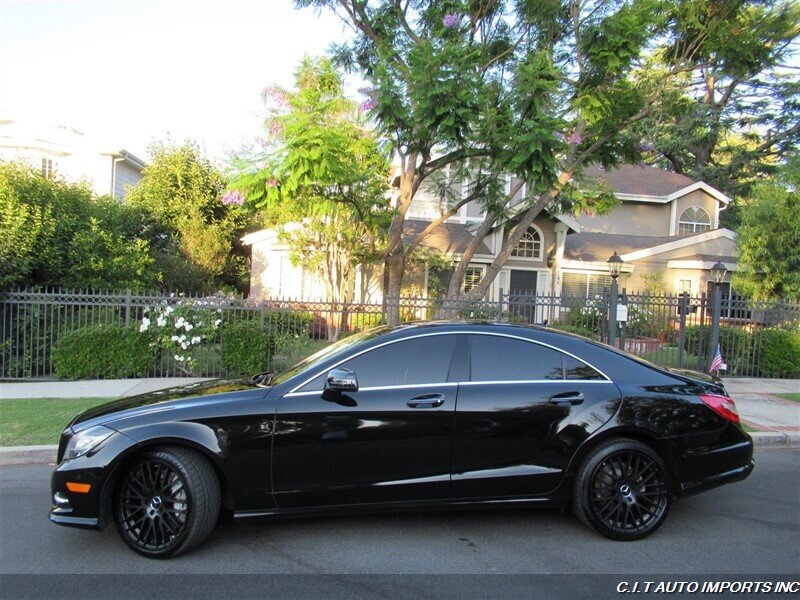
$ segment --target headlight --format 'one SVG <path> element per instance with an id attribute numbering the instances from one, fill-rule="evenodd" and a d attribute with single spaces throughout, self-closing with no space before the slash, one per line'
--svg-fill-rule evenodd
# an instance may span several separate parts
<path id="1" fill-rule="evenodd" d="M 65 450 L 64 459 L 73 459 L 85 454 L 93 449 L 109 437 L 115 432 L 111 429 L 104 426 L 95 426 L 80 432 L 72 436 L 69 440 Z"/>

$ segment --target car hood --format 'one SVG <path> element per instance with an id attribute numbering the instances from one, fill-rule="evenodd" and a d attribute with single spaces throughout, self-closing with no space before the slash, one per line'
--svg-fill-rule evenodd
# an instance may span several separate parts
<path id="1" fill-rule="evenodd" d="M 178 408 L 223 402 L 246 400 L 265 397 L 270 389 L 257 386 L 248 380 L 222 380 L 218 379 L 146 393 L 117 400 L 88 409 L 77 415 L 68 425 L 76 432 L 92 426 L 104 424 L 145 414 Z"/>

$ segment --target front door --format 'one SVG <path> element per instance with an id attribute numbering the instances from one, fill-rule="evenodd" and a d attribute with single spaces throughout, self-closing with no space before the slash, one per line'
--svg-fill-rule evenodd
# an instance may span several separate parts
<path id="1" fill-rule="evenodd" d="M 479 498 L 528 497 L 548 493 L 557 486 L 574 451 L 590 433 L 611 417 L 619 395 L 617 387 L 589 366 L 550 347 L 519 339 L 492 335 L 470 335 L 471 380 L 460 387 L 455 425 L 453 463 L 453 493 L 456 498 Z"/>
<path id="2" fill-rule="evenodd" d="M 510 274 L 509 291 L 511 294 L 525 296 L 536 296 L 537 286 L 538 271 L 511 269 Z"/>
<path id="3" fill-rule="evenodd" d="M 510 270 L 509 287 L 510 295 L 509 310 L 512 315 L 529 323 L 536 323 L 536 297 L 538 272 L 525 270 L 514 269 Z"/>
<path id="4" fill-rule="evenodd" d="M 284 508 L 411 500 L 442 500 L 450 497 L 450 473 L 453 425 L 458 387 L 456 374 L 451 375 L 451 362 L 459 337 L 466 348 L 465 337 L 447 334 L 422 336 L 386 344 L 344 361 L 339 366 L 355 372 L 359 385 L 359 391 L 345 393 L 324 389 L 324 373 L 296 392 L 283 397 L 278 403 L 273 448 L 273 486 L 278 507 Z"/>

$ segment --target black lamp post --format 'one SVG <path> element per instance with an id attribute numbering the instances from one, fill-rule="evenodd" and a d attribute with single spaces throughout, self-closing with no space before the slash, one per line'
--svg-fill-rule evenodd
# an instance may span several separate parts
<path id="1" fill-rule="evenodd" d="M 721 315 L 721 288 L 728 270 L 723 262 L 717 261 L 710 269 L 711 280 L 713 284 L 712 295 L 712 323 L 710 341 L 708 352 L 708 361 L 709 367 L 712 363 L 719 343 L 719 338 Z"/>
<path id="2" fill-rule="evenodd" d="M 609 321 L 608 344 L 614 346 L 616 343 L 617 309 L 618 297 L 618 278 L 621 272 L 624 262 L 615 250 L 613 254 L 607 261 L 609 268 L 609 273 L 612 279 L 610 294 Z"/>
<path id="3" fill-rule="evenodd" d="M 718 261 L 711 267 L 710 272 L 712 280 L 717 288 L 718 286 L 724 282 L 724 279 L 727 273 L 727 268 L 724 263 Z"/>

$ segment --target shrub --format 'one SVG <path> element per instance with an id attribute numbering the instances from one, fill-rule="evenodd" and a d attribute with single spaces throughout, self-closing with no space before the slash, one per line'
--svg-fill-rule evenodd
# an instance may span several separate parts
<path id="1" fill-rule="evenodd" d="M 275 335 L 283 335 L 285 334 L 298 335 L 302 337 L 309 337 L 316 320 L 314 314 L 309 312 L 302 312 L 291 310 L 276 310 L 272 311 L 265 311 L 264 316 L 264 331 L 272 332 Z M 255 318 L 259 320 L 257 324 L 260 324 L 260 314 L 254 313 Z"/>
<path id="2" fill-rule="evenodd" d="M 567 317 L 566 325 L 578 329 L 591 333 L 581 333 L 581 335 L 591 335 L 598 330 L 602 319 L 602 315 L 600 307 L 596 306 L 594 301 L 589 300 L 585 306 L 570 308 Z"/>
<path id="3" fill-rule="evenodd" d="M 577 325 L 572 325 L 568 323 L 555 323 L 549 326 L 550 328 L 587 337 L 593 339 L 597 339 L 596 332 L 590 328 Z"/>
<path id="4" fill-rule="evenodd" d="M 793 331 L 777 329 L 765 329 L 756 333 L 754 346 L 760 350 L 757 357 L 757 367 L 759 375 L 769 377 L 800 377 L 800 331 Z"/>
<path id="5" fill-rule="evenodd" d="M 268 328 L 262 332 L 259 323 L 254 321 L 244 321 L 236 323 L 225 325 L 221 332 L 222 348 L 222 363 L 227 374 L 231 376 L 253 375 L 268 370 L 271 357 L 275 349 L 275 341 Z"/>
<path id="6" fill-rule="evenodd" d="M 182 298 L 173 304 L 164 302 L 152 309 L 146 308 L 139 328 L 140 332 L 149 334 L 152 345 L 163 350 L 175 360 L 178 367 L 184 374 L 197 374 L 198 354 L 202 348 L 215 343 L 217 339 L 219 326 L 222 321 L 221 314 L 222 310 L 217 306 L 218 299 L 190 299 Z"/>
<path id="7" fill-rule="evenodd" d="M 71 379 L 140 377 L 147 375 L 153 362 L 154 354 L 150 346 L 149 338 L 134 329 L 118 325 L 95 325 L 62 335 L 53 349 L 53 358 L 56 374 L 60 377 Z"/>
<path id="8" fill-rule="evenodd" d="M 383 317 L 382 313 L 365 313 L 353 312 L 348 315 L 348 328 L 350 332 L 356 332 L 363 331 L 377 327 L 383 324 Z"/>
<path id="9" fill-rule="evenodd" d="M 753 335 L 742 327 L 728 326 L 720 326 L 720 332 L 719 341 L 723 358 L 728 366 L 727 373 L 731 375 L 749 371 L 748 365 L 753 364 Z M 706 327 L 704 333 L 702 342 L 700 338 L 701 326 L 697 325 L 686 326 L 684 344 L 684 349 L 687 353 L 700 356 L 708 356 L 709 349 L 710 327 Z"/>

